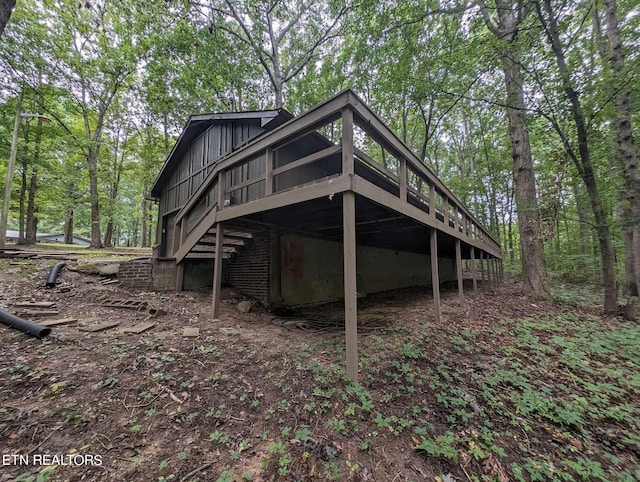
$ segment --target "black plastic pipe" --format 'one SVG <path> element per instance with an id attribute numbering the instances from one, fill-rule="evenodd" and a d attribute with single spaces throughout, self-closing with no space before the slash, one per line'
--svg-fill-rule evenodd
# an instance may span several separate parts
<path id="1" fill-rule="evenodd" d="M 52 288 L 56 286 L 56 280 L 60 270 L 67 264 L 64 262 L 58 262 L 52 267 L 47 279 L 46 286 L 48 288 Z"/>
<path id="2" fill-rule="evenodd" d="M 43 338 L 50 334 L 51 330 L 50 328 L 41 326 L 28 320 L 25 320 L 17 316 L 0 309 L 0 322 L 37 338 Z"/>

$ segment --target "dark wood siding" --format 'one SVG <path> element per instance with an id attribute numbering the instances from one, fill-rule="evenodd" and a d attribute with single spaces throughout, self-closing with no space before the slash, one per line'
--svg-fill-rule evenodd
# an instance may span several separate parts
<path id="1" fill-rule="evenodd" d="M 160 216 L 178 209 L 184 205 L 199 186 L 218 160 L 228 154 L 233 150 L 238 149 L 263 132 L 259 118 L 241 121 L 230 121 L 212 126 L 195 139 L 170 176 L 169 180 L 163 188 L 160 198 Z"/>

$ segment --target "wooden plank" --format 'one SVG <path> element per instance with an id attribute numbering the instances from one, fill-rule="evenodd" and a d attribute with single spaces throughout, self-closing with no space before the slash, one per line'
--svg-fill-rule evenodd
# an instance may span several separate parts
<path id="1" fill-rule="evenodd" d="M 357 329 L 357 273 L 356 250 L 355 205 L 355 193 L 346 191 L 343 195 L 343 221 L 344 225 L 343 250 L 344 278 L 345 314 L 346 356 L 346 372 L 348 377 L 357 382 L 358 377 Z"/>
<path id="2" fill-rule="evenodd" d="M 481 274 L 480 278 L 483 283 L 484 283 L 484 265 L 483 261 L 484 253 L 483 251 L 480 251 L 480 257 L 479 255 L 480 261 L 480 270 Z"/>
<path id="3" fill-rule="evenodd" d="M 224 221 L 277 208 L 300 203 L 310 200 L 341 193 L 350 189 L 352 179 L 348 176 L 343 175 L 320 181 L 301 187 L 275 194 L 269 197 L 239 205 L 226 208 L 222 211 L 218 212 L 217 220 Z"/>
<path id="4" fill-rule="evenodd" d="M 185 327 L 183 331 L 183 337 L 191 338 L 195 338 L 199 336 L 199 328 L 195 327 Z"/>
<path id="5" fill-rule="evenodd" d="M 47 308 L 52 307 L 57 303 L 53 302 L 18 302 L 14 304 L 15 307 L 36 308 Z"/>
<path id="6" fill-rule="evenodd" d="M 61 325 L 73 323 L 77 321 L 77 319 L 75 318 L 63 318 L 65 319 L 44 320 L 39 322 L 40 325 L 45 327 Z"/>
<path id="7" fill-rule="evenodd" d="M 114 328 L 120 324 L 119 322 L 104 322 L 102 323 L 79 327 L 79 331 L 90 332 L 98 332 L 108 330 Z"/>
<path id="8" fill-rule="evenodd" d="M 461 241 L 458 239 L 456 239 L 455 244 L 456 266 L 456 270 L 458 289 L 458 296 L 460 305 L 463 306 L 464 304 L 463 281 L 462 269 L 461 250 Z"/>
<path id="9" fill-rule="evenodd" d="M 247 180 L 226 188 L 226 192 L 229 193 L 252 185 L 260 182 L 264 180 L 266 176 L 262 175 L 256 178 Z"/>
<path id="10" fill-rule="evenodd" d="M 360 149 L 354 148 L 354 153 L 357 159 L 364 164 L 368 166 L 372 169 L 381 173 L 385 176 L 389 178 L 394 182 L 399 184 L 399 180 L 398 176 L 383 165 L 379 163 L 362 151 Z"/>
<path id="11" fill-rule="evenodd" d="M 218 319 L 221 305 L 221 293 L 222 271 L 222 259 L 223 249 L 220 249 L 220 245 L 216 248 L 213 269 L 214 274 L 213 279 L 213 291 L 212 295 L 213 297 L 212 301 L 213 305 L 213 317 Z M 216 239 L 222 242 L 225 242 L 223 238 L 224 234 L 222 223 L 218 222 L 216 225 Z"/>
<path id="12" fill-rule="evenodd" d="M 434 305 L 434 313 L 436 322 L 440 323 L 441 319 L 440 291 L 439 286 L 439 267 L 437 243 L 437 229 L 430 229 L 430 252 L 431 264 L 432 282 Z"/>
<path id="13" fill-rule="evenodd" d="M 129 333 L 138 334 L 148 330 L 155 326 L 156 323 L 152 322 L 147 322 L 139 324 L 138 324 L 132 327 L 125 327 L 122 332 Z"/>
<path id="14" fill-rule="evenodd" d="M 216 220 L 218 212 L 217 209 L 212 209 L 205 217 L 201 219 L 188 235 L 180 247 L 174 254 L 179 268 L 182 261 L 188 253 L 209 230 Z"/>
<path id="15" fill-rule="evenodd" d="M 35 317 L 60 315 L 60 312 L 56 310 L 16 310 L 16 312 L 20 313 L 21 316 Z"/>
<path id="16" fill-rule="evenodd" d="M 339 153 L 342 149 L 341 145 L 336 145 L 324 149 L 279 167 L 272 170 L 272 174 L 274 177 L 283 173 L 326 158 Z"/>

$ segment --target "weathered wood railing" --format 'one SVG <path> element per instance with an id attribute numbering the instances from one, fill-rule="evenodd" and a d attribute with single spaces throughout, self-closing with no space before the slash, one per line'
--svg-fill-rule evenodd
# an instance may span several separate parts
<path id="1" fill-rule="evenodd" d="M 216 222 L 347 191 L 355 192 L 456 238 L 494 257 L 501 257 L 500 245 L 494 237 L 482 226 L 453 194 L 351 90 L 345 90 L 317 107 L 295 118 L 217 162 L 190 199 L 177 214 L 174 247 L 174 255 L 178 264 Z M 293 159 L 286 147 L 303 138 L 316 146 L 315 151 Z M 354 129 L 358 130 L 356 142 L 361 142 L 364 134 L 370 147 L 381 150 L 383 161 L 379 161 L 363 148 L 354 146 Z M 337 123 L 343 137 L 337 143 L 319 135 L 318 130 L 327 126 L 334 128 Z M 398 172 L 393 172 L 384 162 L 388 153 L 392 158 Z M 295 171 L 302 182 L 296 182 Z"/>

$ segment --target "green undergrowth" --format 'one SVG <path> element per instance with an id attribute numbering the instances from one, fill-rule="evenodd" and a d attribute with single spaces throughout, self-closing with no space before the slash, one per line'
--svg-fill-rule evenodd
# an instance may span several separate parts
<path id="1" fill-rule="evenodd" d="M 299 336 L 283 340 L 281 345 L 246 339 L 197 341 L 187 346 L 169 347 L 152 338 L 141 338 L 137 344 L 116 343 L 100 348 L 104 366 L 99 379 L 79 367 L 60 373 L 21 357 L 1 374 L 12 382 L 0 390 L 3 399 L 21 397 L 39 387 L 35 396 L 47 408 L 46 419 L 72 434 L 91 434 L 92 451 L 116 436 L 137 448 L 135 454 L 117 459 L 124 468 L 117 473 L 126 480 L 136 480 L 143 471 L 147 480 L 380 480 L 565 481 L 640 481 L 640 326 L 584 313 L 532 311 L 535 315 L 514 319 L 500 316 L 474 323 L 465 318 L 464 311 L 450 306 L 441 323 L 423 322 L 413 329 L 398 321 L 390 329 L 359 339 L 359 383 L 344 376 L 345 354 L 343 337 L 322 336 L 301 343 Z M 0 410 L 0 429 L 19 437 L 32 437 L 17 412 L 8 406 Z M 44 342 L 35 353 L 52 358 L 63 347 Z M 90 386 L 92 404 L 83 403 L 76 397 Z M 93 346 L 75 345 L 77 353 L 97 351 Z M 117 427 L 107 424 L 109 414 L 119 413 Z M 60 477 L 79 473 L 60 467 Z"/>

